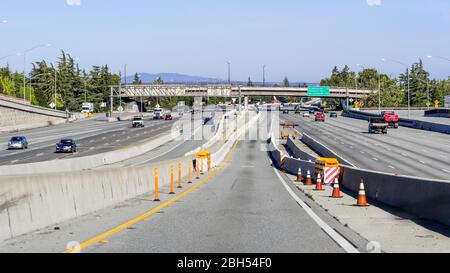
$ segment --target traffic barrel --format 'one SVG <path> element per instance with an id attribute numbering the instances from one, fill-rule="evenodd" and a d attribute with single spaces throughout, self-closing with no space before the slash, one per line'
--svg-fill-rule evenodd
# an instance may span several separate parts
<path id="1" fill-rule="evenodd" d="M 339 183 L 339 179 L 337 178 L 336 178 L 334 183 L 332 195 L 331 197 L 336 199 L 343 198 L 341 195 L 340 187 Z"/>
<path id="2" fill-rule="evenodd" d="M 318 191 L 324 191 L 323 186 L 321 175 L 320 172 L 317 177 L 316 184 L 316 188 L 313 190 Z"/>
<path id="3" fill-rule="evenodd" d="M 358 199 L 357 206 L 361 207 L 365 207 L 368 206 L 366 194 L 364 182 L 365 181 L 361 180 L 359 193 L 358 195 Z"/>
<path id="4" fill-rule="evenodd" d="M 312 179 L 311 177 L 311 173 L 309 169 L 308 168 L 307 174 L 306 185 L 310 186 L 313 185 Z"/>

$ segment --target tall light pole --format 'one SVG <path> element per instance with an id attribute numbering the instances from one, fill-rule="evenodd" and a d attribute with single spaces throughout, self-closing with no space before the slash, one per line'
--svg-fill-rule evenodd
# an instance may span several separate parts
<path id="1" fill-rule="evenodd" d="M 54 109 L 57 110 L 57 71 L 55 66 L 54 71 L 54 102 L 55 106 Z"/>
<path id="2" fill-rule="evenodd" d="M 231 84 L 231 64 L 228 60 L 227 62 L 228 68 L 228 84 Z"/>
<path id="3" fill-rule="evenodd" d="M 142 114 L 143 110 L 143 97 L 141 93 L 140 100 L 140 111 Z M 140 80 L 142 75 L 141 74 L 137 74 L 137 76 L 140 82 Z"/>
<path id="4" fill-rule="evenodd" d="M 399 61 L 383 58 L 382 57 L 382 61 L 385 62 L 389 61 L 395 63 L 399 64 L 403 66 L 407 69 L 407 80 L 408 104 L 408 116 L 410 119 L 411 115 L 411 111 L 410 94 L 410 79 L 409 66 L 404 63 L 403 63 Z"/>
<path id="5" fill-rule="evenodd" d="M 22 52 L 23 56 L 23 80 L 24 96 L 24 100 L 26 100 L 26 95 L 25 97 L 26 89 L 26 59 L 27 53 L 28 53 L 36 49 L 45 47 L 49 47 L 52 45 L 50 44 L 44 44 L 42 45 L 38 45 Z"/>
<path id="6" fill-rule="evenodd" d="M 427 57 L 431 59 L 432 58 L 436 58 L 444 60 L 450 62 L 450 59 L 445 57 L 438 56 L 434 56 L 431 55 L 427 56 Z"/>
<path id="7" fill-rule="evenodd" d="M 265 87 L 265 73 L 266 65 L 263 65 L 263 87 Z"/>
<path id="8" fill-rule="evenodd" d="M 10 57 L 17 56 L 19 55 L 17 54 L 10 54 L 2 57 L 0 57 L 0 61 L 1 61 Z"/>

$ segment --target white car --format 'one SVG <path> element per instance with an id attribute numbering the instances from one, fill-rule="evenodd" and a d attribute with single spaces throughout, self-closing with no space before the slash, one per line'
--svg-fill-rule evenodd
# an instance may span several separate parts
<path id="1" fill-rule="evenodd" d="M 310 113 L 306 112 L 304 114 L 303 112 L 303 117 L 308 118 L 310 117 Z"/>

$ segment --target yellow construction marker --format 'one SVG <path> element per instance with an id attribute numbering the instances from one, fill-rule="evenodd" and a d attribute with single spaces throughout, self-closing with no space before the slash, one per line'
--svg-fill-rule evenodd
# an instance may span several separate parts
<path id="1" fill-rule="evenodd" d="M 182 167 L 181 162 L 179 162 L 178 167 L 178 188 L 181 189 L 182 187 Z"/>
<path id="2" fill-rule="evenodd" d="M 159 202 L 160 201 L 159 196 L 159 178 L 158 169 L 159 168 L 155 167 L 154 172 L 154 196 L 155 196 L 154 200 L 155 202 Z"/>
<path id="3" fill-rule="evenodd" d="M 168 194 L 175 194 L 174 185 L 174 166 L 172 165 L 170 169 L 170 193 Z"/>

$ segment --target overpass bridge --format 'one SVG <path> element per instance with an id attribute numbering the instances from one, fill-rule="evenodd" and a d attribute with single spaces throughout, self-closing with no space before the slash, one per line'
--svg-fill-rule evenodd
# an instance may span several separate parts
<path id="1" fill-rule="evenodd" d="M 113 87 L 111 88 L 111 92 L 117 94 L 121 97 L 127 97 L 131 98 L 136 97 L 236 97 L 259 96 L 280 96 L 303 97 L 330 98 L 350 98 L 359 99 L 367 96 L 375 91 L 369 90 L 365 90 L 342 88 L 331 88 L 329 96 L 308 96 L 308 87 L 243 87 L 232 85 L 192 85 L 174 84 L 172 85 L 128 85 Z"/>

